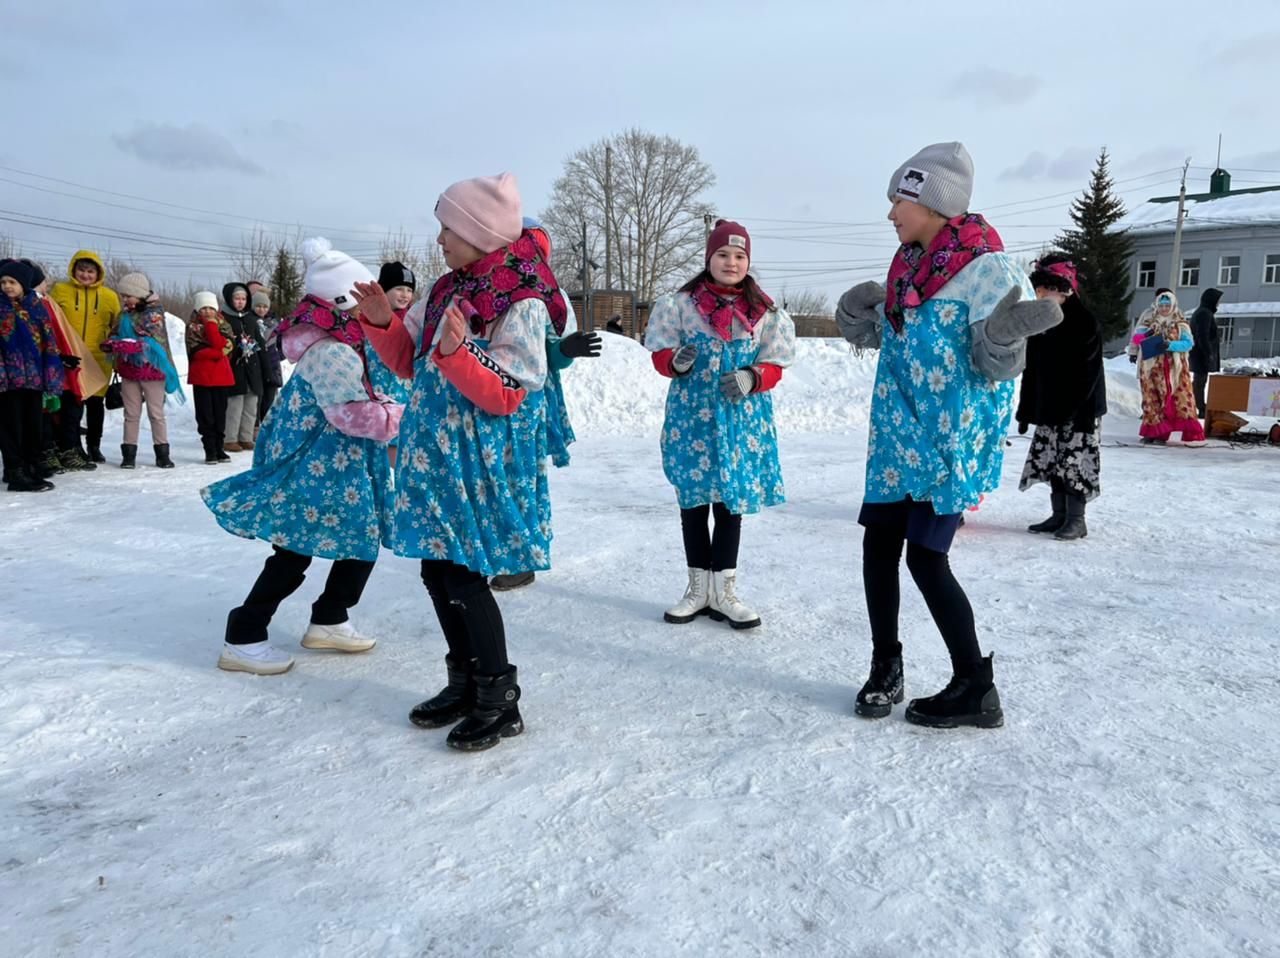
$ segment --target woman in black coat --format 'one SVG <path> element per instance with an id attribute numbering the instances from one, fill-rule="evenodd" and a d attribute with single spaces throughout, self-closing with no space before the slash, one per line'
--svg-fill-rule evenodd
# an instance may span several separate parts
<path id="1" fill-rule="evenodd" d="M 1027 527 L 1031 533 L 1052 533 L 1056 539 L 1068 540 L 1086 537 L 1085 504 L 1100 495 L 1100 418 L 1107 412 L 1102 354 L 1102 339 L 1099 324 L 1079 298 L 1076 267 L 1065 255 L 1051 254 L 1037 262 L 1030 278 L 1038 298 L 1052 298 L 1062 306 L 1063 321 L 1057 326 L 1027 339 L 1027 355 L 1016 416 L 1021 433 L 1031 424 L 1036 427 L 1019 487 L 1024 491 L 1040 481 L 1050 484 L 1052 513 L 1047 520 Z"/>

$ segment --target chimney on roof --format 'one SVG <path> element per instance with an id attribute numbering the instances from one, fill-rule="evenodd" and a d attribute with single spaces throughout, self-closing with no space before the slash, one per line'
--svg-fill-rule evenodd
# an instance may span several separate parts
<path id="1" fill-rule="evenodd" d="M 1230 193 L 1231 185 L 1230 187 L 1231 179 L 1230 173 L 1218 166 L 1211 174 L 1209 192 L 1210 196 L 1222 196 Z"/>

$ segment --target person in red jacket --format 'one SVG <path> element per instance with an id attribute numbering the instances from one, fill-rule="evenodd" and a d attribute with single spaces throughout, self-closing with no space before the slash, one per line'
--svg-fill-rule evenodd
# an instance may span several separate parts
<path id="1" fill-rule="evenodd" d="M 186 341 L 189 363 L 188 382 L 192 385 L 197 425 L 206 456 L 205 464 L 213 464 L 230 461 L 230 457 L 223 451 L 223 444 L 228 391 L 234 383 L 234 374 L 228 357 L 233 345 L 230 329 L 220 315 L 216 297 L 212 292 L 202 291 L 195 296 L 195 310 L 187 328 Z"/>

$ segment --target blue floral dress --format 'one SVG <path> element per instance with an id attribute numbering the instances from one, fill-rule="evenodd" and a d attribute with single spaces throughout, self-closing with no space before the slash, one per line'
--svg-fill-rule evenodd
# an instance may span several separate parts
<path id="1" fill-rule="evenodd" d="M 936 515 L 952 515 L 978 504 L 980 495 L 996 489 L 1001 477 L 1004 441 L 1013 411 L 1014 382 L 993 382 L 976 369 L 970 359 L 970 324 L 985 320 L 1012 286 L 1020 288 L 1024 298 L 1035 298 L 1026 273 L 1006 253 L 989 253 L 976 258 L 935 295 L 914 310 L 906 310 L 901 333 L 885 322 L 875 383 L 868 443 L 864 503 L 887 503 L 904 501 L 931 502 Z"/>
<path id="2" fill-rule="evenodd" d="M 526 397 L 512 415 L 493 415 L 477 407 L 452 384 L 426 354 L 416 357 L 412 394 L 401 427 L 390 535 L 386 543 L 400 556 L 451 561 L 487 576 L 549 569 L 552 532 L 546 460 L 548 453 L 543 386 L 547 374 L 545 344 L 549 315 L 543 302 L 527 298 L 514 304 L 490 328 L 490 338 L 470 340 L 527 390 Z M 425 299 L 410 310 L 404 322 L 420 353 Z"/>
<path id="3" fill-rule="evenodd" d="M 561 372 L 573 363 L 573 359 L 562 354 L 558 347 L 561 339 L 577 330 L 576 316 L 570 304 L 566 298 L 567 317 L 562 336 L 557 336 L 549 317 L 546 333 L 547 339 L 546 347 L 548 363 L 547 377 L 543 392 L 545 399 L 545 423 L 548 452 L 555 467 L 566 467 L 570 461 L 568 446 L 577 440 L 570 422 L 561 379 Z"/>
<path id="4" fill-rule="evenodd" d="M 395 375 L 386 365 L 371 347 L 366 350 L 370 381 L 374 391 L 398 403 L 407 404 L 411 395 L 412 383 Z"/>
<path id="5" fill-rule="evenodd" d="M 315 344 L 304 354 L 260 430 L 251 469 L 201 489 L 201 497 L 225 531 L 247 538 L 258 538 L 293 552 L 318 558 L 376 560 L 380 544 L 390 530 L 388 520 L 390 471 L 385 442 L 346 435 L 328 422 L 323 408 L 338 403 L 367 401 L 359 355 L 350 347 L 332 339 Z"/>
<path id="6" fill-rule="evenodd" d="M 686 292 L 661 297 L 653 304 L 644 344 L 653 352 L 692 343 L 698 347 L 693 369 L 670 382 L 661 441 L 663 472 L 675 489 L 680 508 L 685 509 L 720 501 L 735 515 L 750 514 L 786 501 L 778 453 L 771 391 L 753 393 L 736 402 L 725 399 L 720 388 L 720 375 L 758 362 L 786 367 L 794 363 L 794 326 L 788 314 L 779 307 L 767 311 L 751 332 L 734 319 L 731 340 L 725 341 L 713 331 Z"/>

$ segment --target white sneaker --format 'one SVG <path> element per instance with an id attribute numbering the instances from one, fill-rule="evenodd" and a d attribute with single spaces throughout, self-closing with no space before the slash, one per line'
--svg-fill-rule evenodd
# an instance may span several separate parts
<path id="1" fill-rule="evenodd" d="M 692 568 L 688 569 L 689 580 L 688 586 L 681 601 L 664 613 L 664 620 L 670 623 L 681 624 L 690 622 L 699 615 L 708 614 L 710 601 L 710 570 Z"/>
<path id="2" fill-rule="evenodd" d="M 217 664 L 220 669 L 231 671 L 238 671 L 261 675 L 272 675 L 284 673 L 291 669 L 294 664 L 293 658 L 281 650 L 271 647 L 268 641 L 241 645 L 225 644 Z"/>
<path id="3" fill-rule="evenodd" d="M 757 627 L 762 623 L 757 613 L 738 599 L 735 592 L 736 576 L 736 569 L 727 569 L 712 573 L 712 582 L 709 615 L 717 621 L 727 621 L 735 629 L 747 629 Z"/>
<path id="4" fill-rule="evenodd" d="M 311 623 L 301 641 L 301 645 L 305 648 L 316 650 L 333 650 L 348 653 L 366 652 L 375 646 L 376 640 L 360 635 L 349 620 L 335 625 L 323 625 Z"/>

